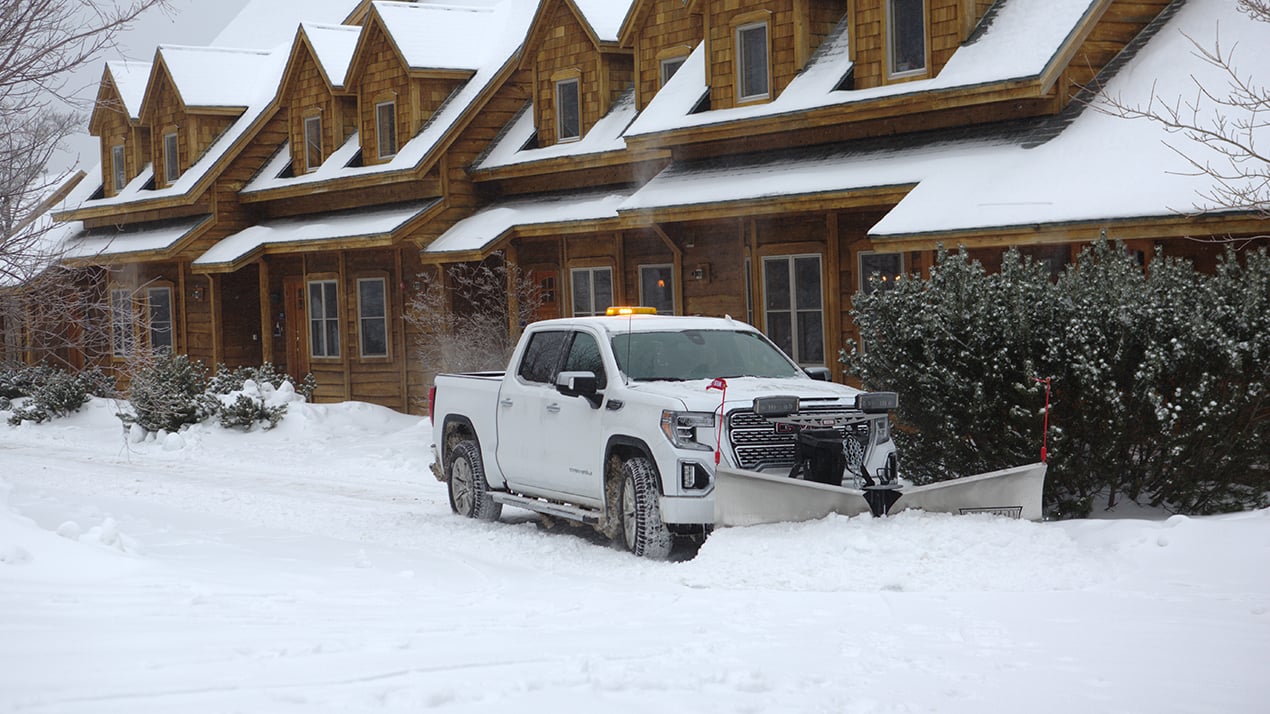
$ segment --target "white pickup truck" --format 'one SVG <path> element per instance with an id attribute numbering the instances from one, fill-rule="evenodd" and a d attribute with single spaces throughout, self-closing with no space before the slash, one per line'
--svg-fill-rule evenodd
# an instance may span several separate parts
<path id="1" fill-rule="evenodd" d="M 434 474 L 448 484 L 451 507 L 460 515 L 496 521 L 504 504 L 589 524 L 641 557 L 665 558 L 675 536 L 704 536 L 716 523 L 713 495 L 716 465 L 796 477 L 840 486 L 844 475 L 893 482 L 898 468 L 886 411 L 895 407 L 893 393 L 867 393 L 828 381 L 828 369 L 803 370 L 754 327 L 734 319 L 632 314 L 546 320 L 528 325 L 515 350 L 506 373 L 439 374 L 429 395 L 433 427 Z M 841 445 L 837 463 L 825 468 L 795 468 L 795 440 L 801 430 L 773 422 L 755 412 L 755 398 L 782 399 L 801 414 L 853 412 L 861 417 L 846 426 L 831 426 L 820 433 Z"/>

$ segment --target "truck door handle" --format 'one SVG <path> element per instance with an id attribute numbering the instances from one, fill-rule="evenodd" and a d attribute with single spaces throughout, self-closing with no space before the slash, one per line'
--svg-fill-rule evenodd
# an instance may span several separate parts
<path id="1" fill-rule="evenodd" d="M 500 405 L 504 407 L 510 407 L 514 404 L 513 400 L 505 398 L 499 401 Z"/>
<path id="2" fill-rule="evenodd" d="M 546 410 L 551 413 L 557 413 L 561 411 L 561 406 L 557 403 L 551 403 L 546 406 Z"/>

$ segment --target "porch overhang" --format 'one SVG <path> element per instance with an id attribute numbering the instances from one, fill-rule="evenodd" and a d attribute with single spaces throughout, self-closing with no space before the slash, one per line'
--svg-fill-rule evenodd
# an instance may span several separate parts
<path id="1" fill-rule="evenodd" d="M 65 264 L 79 266 L 166 261 L 173 259 L 183 247 L 203 234 L 214 225 L 213 215 L 202 215 L 197 217 L 154 222 L 129 226 L 100 228 L 83 230 L 66 238 L 60 258 Z"/>

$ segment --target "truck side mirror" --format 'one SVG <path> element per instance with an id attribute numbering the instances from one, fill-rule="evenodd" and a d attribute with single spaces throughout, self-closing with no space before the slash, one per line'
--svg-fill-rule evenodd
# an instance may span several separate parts
<path id="1" fill-rule="evenodd" d="M 804 369 L 805 373 L 814 380 L 828 382 L 832 382 L 832 374 L 829 368 L 825 367 L 809 367 Z"/>
<path id="2" fill-rule="evenodd" d="M 599 408 L 602 397 L 598 392 L 598 381 L 594 372 L 588 371 L 570 371 L 558 373 L 555 384 L 558 392 L 565 396 L 586 398 L 594 408 Z"/>

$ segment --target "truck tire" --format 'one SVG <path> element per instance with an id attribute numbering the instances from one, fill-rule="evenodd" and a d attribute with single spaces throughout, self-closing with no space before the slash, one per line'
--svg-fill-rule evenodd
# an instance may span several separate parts
<path id="1" fill-rule="evenodd" d="M 673 538 L 661 520 L 656 472 L 649 459 L 637 457 L 626 460 L 622 466 L 622 492 L 621 500 L 622 536 L 625 547 L 636 556 L 659 560 L 667 558 L 673 544 Z"/>
<path id="2" fill-rule="evenodd" d="M 453 447 L 447 467 L 449 500 L 452 511 L 463 516 L 484 521 L 495 521 L 501 516 L 502 505 L 490 498 L 479 447 L 473 440 L 464 440 Z"/>

